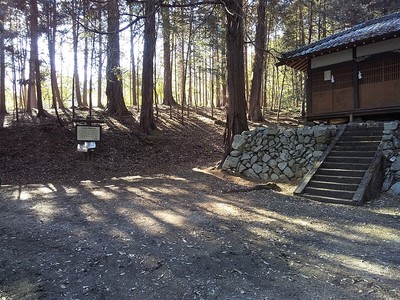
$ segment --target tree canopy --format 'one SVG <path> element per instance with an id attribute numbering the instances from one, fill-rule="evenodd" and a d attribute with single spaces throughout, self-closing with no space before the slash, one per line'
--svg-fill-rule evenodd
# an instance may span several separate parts
<path id="1" fill-rule="evenodd" d="M 185 107 L 227 107 L 227 144 L 233 135 L 247 128 L 247 118 L 257 121 L 262 120 L 265 110 L 289 109 L 300 110 L 304 99 L 304 76 L 293 71 L 275 67 L 276 59 L 282 51 L 291 50 L 363 21 L 398 10 L 400 5 L 393 1 L 383 0 L 365 1 L 321 0 L 302 1 L 270 0 L 250 1 L 238 0 L 208 1 L 162 1 L 104 0 L 100 1 L 54 0 L 0 0 L 0 114 L 15 111 L 37 112 L 37 116 L 45 116 L 45 109 L 71 107 L 105 106 L 108 113 L 120 115 L 129 113 L 127 107 L 138 106 L 141 110 L 141 127 L 144 133 L 149 133 L 156 128 L 153 110 L 156 104 L 181 105 L 182 122 Z"/>

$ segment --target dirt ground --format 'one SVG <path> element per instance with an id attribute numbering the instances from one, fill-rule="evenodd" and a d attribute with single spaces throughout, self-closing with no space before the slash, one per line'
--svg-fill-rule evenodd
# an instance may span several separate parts
<path id="1" fill-rule="evenodd" d="M 290 195 L 296 184 L 278 183 L 279 190 L 237 191 L 241 187 L 250 187 L 260 183 L 228 175 L 212 168 L 221 156 L 223 127 L 207 116 L 194 114 L 181 125 L 175 111 L 173 120 L 166 111 L 160 111 L 159 130 L 148 139 L 137 131 L 136 115 L 121 119 L 108 118 L 94 161 L 87 161 L 77 152 L 71 125 L 61 128 L 53 121 L 23 120 L 19 126 L 6 118 L 0 131 L 0 175 L 2 179 L 0 190 L 0 299 L 302 299 L 400 299 L 400 200 L 386 195 L 362 207 L 354 207 L 314 202 Z"/>

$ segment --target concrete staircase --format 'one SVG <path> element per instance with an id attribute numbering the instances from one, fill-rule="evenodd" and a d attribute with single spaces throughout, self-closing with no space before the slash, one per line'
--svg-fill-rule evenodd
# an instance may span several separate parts
<path id="1" fill-rule="evenodd" d="M 371 124 L 351 124 L 344 127 L 338 134 L 336 138 L 325 152 L 321 159 L 305 178 L 296 190 L 294 194 L 314 200 L 324 202 L 355 205 L 360 205 L 376 196 L 376 191 L 380 190 L 381 181 L 383 177 L 382 164 L 380 145 L 382 138 L 383 126 L 380 122 Z"/>

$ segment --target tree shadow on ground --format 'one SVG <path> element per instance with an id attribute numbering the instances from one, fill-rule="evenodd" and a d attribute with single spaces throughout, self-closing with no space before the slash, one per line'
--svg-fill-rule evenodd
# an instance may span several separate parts
<path id="1" fill-rule="evenodd" d="M 394 207 L 383 214 L 379 213 L 381 206 L 351 207 L 317 203 L 268 191 L 254 191 L 243 193 L 223 194 L 222 190 L 227 182 L 215 176 L 189 170 L 172 175 L 135 176 L 110 178 L 98 181 L 82 181 L 78 184 L 47 183 L 35 185 L 3 187 L 0 205 L 1 262 L 4 271 L 0 276 L 0 295 L 13 298 L 107 298 L 130 299 L 249 299 L 298 299 L 355 298 L 394 299 L 399 296 L 398 225 L 399 203 L 388 203 Z"/>

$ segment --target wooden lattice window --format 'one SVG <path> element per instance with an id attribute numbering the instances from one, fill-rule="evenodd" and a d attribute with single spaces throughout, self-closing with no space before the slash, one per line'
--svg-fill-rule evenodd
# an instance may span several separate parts
<path id="1" fill-rule="evenodd" d="M 345 66 L 347 67 L 336 68 L 331 70 L 332 80 L 326 80 L 324 75 L 324 71 L 314 71 L 312 75 L 312 84 L 313 92 L 322 92 L 329 91 L 333 89 L 341 89 L 353 87 L 353 70 L 351 66 Z"/>
<path id="2" fill-rule="evenodd" d="M 400 78 L 400 58 L 398 55 L 397 57 L 393 57 L 387 58 L 384 60 L 384 72 L 383 76 L 384 76 L 383 80 L 386 81 L 395 80 L 399 80 Z"/>
<path id="3" fill-rule="evenodd" d="M 369 62 L 363 62 L 360 64 L 359 71 L 361 72 L 362 78 L 360 81 L 360 84 L 367 84 L 384 81 L 383 80 L 383 74 L 382 69 L 383 71 L 382 65 L 382 61 L 373 61 Z"/>
<path id="4" fill-rule="evenodd" d="M 396 80 L 400 80 L 400 56 L 396 56 L 392 57 L 388 57 L 378 60 L 368 62 L 364 62 L 360 63 L 359 69 L 361 73 L 362 79 L 360 80 L 360 84 L 366 84 L 387 81 Z"/>
<path id="5" fill-rule="evenodd" d="M 324 71 L 314 71 L 312 74 L 311 78 L 312 80 L 312 89 L 313 93 L 319 92 L 323 92 L 331 90 L 332 86 L 332 84 L 330 80 L 324 80 Z"/>
<path id="6" fill-rule="evenodd" d="M 350 65 L 349 67 L 344 67 L 337 69 L 333 69 L 332 73 L 334 77 L 334 83 L 333 88 L 336 89 L 341 89 L 353 87 L 353 69 Z"/>

